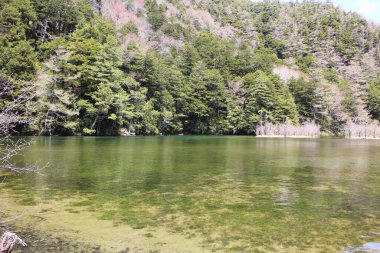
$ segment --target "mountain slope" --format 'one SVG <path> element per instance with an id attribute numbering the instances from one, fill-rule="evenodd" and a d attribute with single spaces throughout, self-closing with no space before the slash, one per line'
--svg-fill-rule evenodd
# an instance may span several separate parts
<path id="1" fill-rule="evenodd" d="M 363 124 L 379 119 L 380 83 L 378 77 L 380 66 L 380 28 L 354 13 L 347 13 L 331 4 L 308 1 L 301 3 L 281 3 L 277 1 L 251 2 L 247 0 L 220 1 L 198 0 L 123 0 L 67 0 L 63 1 L 49 0 L 46 4 L 40 0 L 6 0 L 1 3 L 1 67 L 3 76 L 17 83 L 34 83 L 40 95 L 31 107 L 31 115 L 38 120 L 27 130 L 40 134 L 92 134 L 103 135 L 134 132 L 138 134 L 164 134 L 187 133 L 210 134 L 253 134 L 259 122 L 290 122 L 297 124 L 307 121 L 316 121 L 325 132 L 340 134 L 348 121 Z"/>

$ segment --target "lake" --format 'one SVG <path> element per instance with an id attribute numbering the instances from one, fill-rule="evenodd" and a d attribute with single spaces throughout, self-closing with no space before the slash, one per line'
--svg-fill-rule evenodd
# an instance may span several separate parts
<path id="1" fill-rule="evenodd" d="M 380 242 L 380 141 L 362 140 L 349 140 L 336 138 L 306 139 L 259 138 L 251 137 L 173 136 L 169 137 L 35 137 L 33 145 L 18 159 L 22 165 L 37 162 L 42 166 L 48 164 L 39 174 L 16 175 L 8 174 L 0 186 L 3 208 L 7 215 L 1 214 L 2 219 L 6 219 L 24 235 L 30 246 L 22 252 L 355 252 L 362 244 Z M 38 236 L 30 238 L 27 232 Z M 43 248 L 47 240 L 52 243 Z"/>

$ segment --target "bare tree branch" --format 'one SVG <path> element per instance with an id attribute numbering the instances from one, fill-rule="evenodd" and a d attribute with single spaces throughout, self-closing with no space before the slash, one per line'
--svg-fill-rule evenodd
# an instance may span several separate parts
<path id="1" fill-rule="evenodd" d="M 23 138 L 16 138 L 12 137 L 17 133 L 15 129 L 17 126 L 29 124 L 31 120 L 26 115 L 28 102 L 34 98 L 34 95 L 32 86 L 25 86 L 21 94 L 15 95 L 14 86 L 13 82 L 8 77 L 1 76 L 0 79 L 0 132 L 0 169 L 4 169 L 20 173 L 27 172 L 35 172 L 36 166 L 34 165 L 21 168 L 14 164 L 13 159 L 15 156 L 19 155 L 21 151 L 30 146 L 30 142 Z"/>

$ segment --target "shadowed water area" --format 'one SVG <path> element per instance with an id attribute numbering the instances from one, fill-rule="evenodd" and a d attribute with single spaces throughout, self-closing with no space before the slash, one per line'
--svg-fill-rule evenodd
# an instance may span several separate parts
<path id="1" fill-rule="evenodd" d="M 174 136 L 170 137 L 101 138 L 89 137 L 74 137 L 34 138 L 34 144 L 19 158 L 21 163 L 50 163 L 41 173 L 21 176 L 9 174 L 0 186 L 4 212 L 0 218 L 6 219 L 29 240 L 30 247 L 23 252 L 362 252 L 367 247 L 378 247 L 380 240 L 380 141 L 333 139 L 281 139 L 241 137 Z"/>

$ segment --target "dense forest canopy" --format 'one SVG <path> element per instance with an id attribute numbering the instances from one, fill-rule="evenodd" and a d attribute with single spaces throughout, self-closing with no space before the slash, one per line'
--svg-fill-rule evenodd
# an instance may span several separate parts
<path id="1" fill-rule="evenodd" d="M 328 2 L 306 1 L 300 3 L 272 1 L 253 2 L 246 0 L 17 0 L 0 0 L 0 81 L 13 84 L 14 89 L 7 94 L 9 99 L 31 85 L 36 95 L 25 110 L 33 122 L 20 127 L 23 133 L 46 135 L 114 135 L 124 133 L 134 133 L 142 135 L 167 134 L 255 134 L 255 129 L 260 122 L 300 124 L 313 121 L 318 123 L 326 133 L 339 134 L 348 122 L 367 124 L 380 119 L 380 27 L 364 19 L 356 13 L 347 13 Z M 7 97 L 2 97 L 0 107 L 7 103 Z"/>

